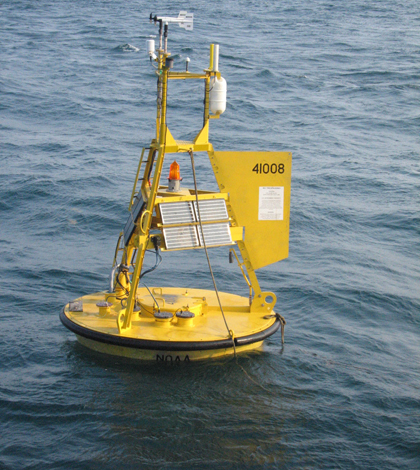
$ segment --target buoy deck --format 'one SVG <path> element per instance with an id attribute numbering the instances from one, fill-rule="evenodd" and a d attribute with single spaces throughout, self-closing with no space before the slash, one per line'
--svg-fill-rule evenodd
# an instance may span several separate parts
<path id="1" fill-rule="evenodd" d="M 263 340 L 278 330 L 279 324 L 274 315 L 266 316 L 262 313 L 250 313 L 249 299 L 237 295 L 219 292 L 226 321 L 233 334 L 235 344 L 234 348 L 214 291 L 195 289 L 154 287 L 149 290 L 140 287 L 137 291 L 137 310 L 133 313 L 131 327 L 120 332 L 117 323 L 118 314 L 125 308 L 111 293 L 100 292 L 82 297 L 64 307 L 61 316 L 62 323 L 75 333 L 82 344 L 98 351 L 110 354 L 153 360 L 169 357 L 192 360 L 229 354 L 240 351 L 259 348 Z M 166 318 L 155 318 L 158 304 L 160 312 L 169 312 Z M 107 301 L 110 306 L 106 312 L 97 305 Z M 80 311 L 72 311 L 70 306 L 78 305 Z M 183 315 L 179 312 L 192 312 L 195 316 Z"/>

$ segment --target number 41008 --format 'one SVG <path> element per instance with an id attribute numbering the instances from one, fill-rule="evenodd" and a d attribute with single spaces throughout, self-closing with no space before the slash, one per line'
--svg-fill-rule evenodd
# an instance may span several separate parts
<path id="1" fill-rule="evenodd" d="M 283 174 L 284 172 L 284 164 L 282 163 L 278 163 L 280 164 L 274 163 L 270 164 L 266 163 L 262 164 L 262 163 L 257 164 L 253 167 L 252 171 L 257 173 L 258 174 L 262 173 L 265 174 L 271 173 L 272 174 L 277 174 L 275 173 Z"/>

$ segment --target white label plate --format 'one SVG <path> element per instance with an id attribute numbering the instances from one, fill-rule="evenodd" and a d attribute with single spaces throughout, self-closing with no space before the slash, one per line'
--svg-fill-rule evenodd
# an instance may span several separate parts
<path id="1" fill-rule="evenodd" d="M 259 188 L 259 205 L 258 220 L 269 220 L 273 221 L 278 220 L 283 220 L 284 208 L 284 186 L 264 186 Z"/>

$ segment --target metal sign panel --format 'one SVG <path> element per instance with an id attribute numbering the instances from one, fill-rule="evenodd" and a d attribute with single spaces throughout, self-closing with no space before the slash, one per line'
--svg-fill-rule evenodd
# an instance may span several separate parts
<path id="1" fill-rule="evenodd" d="M 288 257 L 290 206 L 290 199 L 292 156 L 290 152 L 265 152 L 261 151 L 253 152 L 228 152 L 213 152 L 209 154 L 217 182 L 221 191 L 228 192 L 230 197 L 229 202 L 232 213 L 230 214 L 238 225 L 245 227 L 245 236 L 244 243 L 247 249 L 253 268 L 257 269 Z"/>

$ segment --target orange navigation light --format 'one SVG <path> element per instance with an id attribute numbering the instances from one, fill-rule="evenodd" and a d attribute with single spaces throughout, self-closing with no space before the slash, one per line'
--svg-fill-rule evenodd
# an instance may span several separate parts
<path id="1" fill-rule="evenodd" d="M 170 192 L 178 192 L 180 189 L 180 183 L 182 179 L 180 176 L 180 169 L 179 164 L 175 161 L 174 160 L 170 167 L 168 182 L 168 187 L 167 191 Z"/>
<path id="2" fill-rule="evenodd" d="M 170 165 L 169 178 L 167 179 L 172 180 L 181 180 L 180 175 L 180 169 L 179 164 L 175 161 Z"/>

